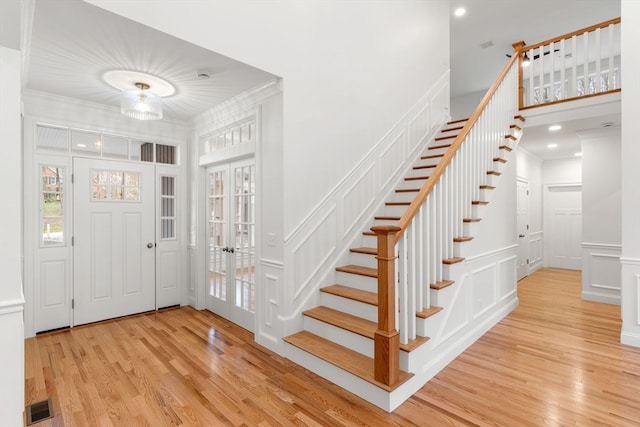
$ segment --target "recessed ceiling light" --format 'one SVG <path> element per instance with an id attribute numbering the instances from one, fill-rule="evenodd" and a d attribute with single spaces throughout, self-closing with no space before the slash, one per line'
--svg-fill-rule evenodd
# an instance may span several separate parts
<path id="1" fill-rule="evenodd" d="M 549 126 L 548 130 L 551 131 L 556 131 L 561 129 L 563 127 L 560 125 L 553 125 Z"/>
<path id="2" fill-rule="evenodd" d="M 559 147 L 558 146 L 558 144 L 554 143 L 550 143 L 552 144 L 548 144 L 547 147 L 551 149 Z"/>
<path id="3" fill-rule="evenodd" d="M 455 9 L 454 14 L 455 16 L 459 17 L 463 16 L 466 12 L 466 10 L 464 8 L 460 7 L 460 8 Z"/>
<path id="4" fill-rule="evenodd" d="M 573 156 L 580 157 L 582 156 L 582 152 L 577 152 L 573 154 L 575 155 Z"/>
<path id="5" fill-rule="evenodd" d="M 76 144 L 76 146 L 80 148 L 85 148 L 87 147 L 86 144 L 80 143 Z"/>

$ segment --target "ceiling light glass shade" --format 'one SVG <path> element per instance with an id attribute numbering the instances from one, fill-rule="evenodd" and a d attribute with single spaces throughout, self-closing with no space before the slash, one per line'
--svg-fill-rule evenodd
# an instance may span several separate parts
<path id="1" fill-rule="evenodd" d="M 162 108 L 162 101 L 160 97 L 147 91 L 149 85 L 142 83 L 135 83 L 136 89 L 126 90 L 121 93 L 121 113 L 125 116 L 139 120 L 157 120 L 162 119 L 163 115 Z"/>
<path id="2" fill-rule="evenodd" d="M 531 62 L 527 54 L 525 53 L 522 61 L 522 65 L 523 67 L 527 67 L 530 63 Z"/>

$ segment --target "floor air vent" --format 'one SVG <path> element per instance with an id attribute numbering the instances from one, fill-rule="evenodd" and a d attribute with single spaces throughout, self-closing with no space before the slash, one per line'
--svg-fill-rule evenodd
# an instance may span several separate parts
<path id="1" fill-rule="evenodd" d="M 49 398 L 47 400 L 31 404 L 26 407 L 27 416 L 26 425 L 28 426 L 53 417 L 53 413 L 51 403 Z"/>

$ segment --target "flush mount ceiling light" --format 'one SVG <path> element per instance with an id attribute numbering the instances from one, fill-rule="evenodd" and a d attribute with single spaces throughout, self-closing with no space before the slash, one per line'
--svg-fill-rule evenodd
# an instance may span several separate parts
<path id="1" fill-rule="evenodd" d="M 160 97 L 148 91 L 151 87 L 147 84 L 142 82 L 135 82 L 136 89 L 126 90 L 121 93 L 121 113 L 128 117 L 140 120 L 158 120 L 163 117 L 162 106 L 162 101 Z"/>
<path id="2" fill-rule="evenodd" d="M 552 144 L 548 144 L 547 147 L 551 149 L 557 148 L 558 146 L 558 144 L 554 143 L 550 143 Z"/>
<path id="3" fill-rule="evenodd" d="M 455 8 L 454 14 L 456 17 L 460 17 L 464 15 L 466 12 L 465 8 L 461 7 L 460 7 L 456 9 Z"/>
<path id="4" fill-rule="evenodd" d="M 108 84 L 121 91 L 121 113 L 125 116 L 140 120 L 157 120 L 163 118 L 162 107 L 162 97 L 167 97 L 175 94 L 175 88 L 165 80 L 149 74 L 134 71 L 124 70 L 112 70 L 104 73 L 103 78 Z"/>

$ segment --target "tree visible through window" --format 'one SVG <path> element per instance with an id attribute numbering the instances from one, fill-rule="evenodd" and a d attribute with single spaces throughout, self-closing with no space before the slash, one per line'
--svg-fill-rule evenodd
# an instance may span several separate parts
<path id="1" fill-rule="evenodd" d="M 64 168 L 55 166 L 43 166 L 41 171 L 42 175 L 42 245 L 64 244 L 64 191 L 63 186 Z"/>

